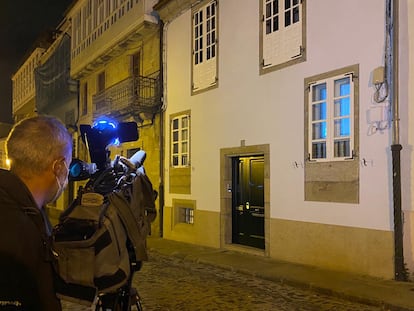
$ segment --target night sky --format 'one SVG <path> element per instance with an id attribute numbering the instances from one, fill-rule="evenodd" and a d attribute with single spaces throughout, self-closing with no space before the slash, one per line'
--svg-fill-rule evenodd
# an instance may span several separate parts
<path id="1" fill-rule="evenodd" d="M 12 122 L 11 112 L 12 94 L 12 88 L 11 77 L 17 70 L 24 61 L 27 52 L 28 54 L 36 39 L 45 31 L 55 29 L 64 17 L 64 13 L 69 6 L 74 0 L 0 0 L 0 122 Z"/>

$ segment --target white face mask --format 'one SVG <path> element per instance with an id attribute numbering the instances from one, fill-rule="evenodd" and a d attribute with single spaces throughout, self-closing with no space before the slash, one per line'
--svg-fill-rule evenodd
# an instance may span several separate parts
<path id="1" fill-rule="evenodd" d="M 64 164 L 67 171 L 67 172 L 65 175 L 64 181 L 62 183 L 60 180 L 55 174 L 55 176 L 58 186 L 57 192 L 55 194 L 53 198 L 50 202 L 55 202 L 60 196 L 66 187 L 68 183 L 68 176 L 69 170 L 65 161 L 63 161 Z"/>

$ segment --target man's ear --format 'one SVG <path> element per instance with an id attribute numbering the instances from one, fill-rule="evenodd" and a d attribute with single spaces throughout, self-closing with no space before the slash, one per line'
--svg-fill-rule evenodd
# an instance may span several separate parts
<path id="1" fill-rule="evenodd" d="M 52 168 L 54 173 L 56 174 L 54 175 L 60 175 L 62 172 L 64 164 L 63 165 L 64 158 L 56 160 L 53 163 L 53 164 Z"/>

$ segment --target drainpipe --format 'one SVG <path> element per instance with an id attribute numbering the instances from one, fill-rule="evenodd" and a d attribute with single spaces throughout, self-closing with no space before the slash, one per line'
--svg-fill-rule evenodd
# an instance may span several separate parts
<path id="1" fill-rule="evenodd" d="M 398 77 L 399 79 L 399 38 L 398 34 L 399 30 L 399 9 L 398 0 L 387 0 L 387 8 L 391 21 L 389 24 L 391 41 L 391 91 L 392 95 L 391 100 L 392 124 L 392 142 L 391 149 L 392 153 L 393 199 L 394 229 L 394 266 L 395 280 L 400 281 L 407 281 L 407 272 L 404 265 L 403 244 L 403 219 L 401 203 L 401 177 L 400 154 L 402 147 L 399 141 L 399 104 L 398 100 L 399 84 Z"/>
<path id="2" fill-rule="evenodd" d="M 165 158 L 164 143 L 165 138 L 164 135 L 164 111 L 165 113 L 164 104 L 165 99 L 164 88 L 164 28 L 165 26 L 162 20 L 160 18 L 160 68 L 161 66 L 160 75 L 160 89 L 162 104 L 160 111 L 160 137 L 159 141 L 160 145 L 160 163 L 159 167 L 160 171 L 159 173 L 160 177 L 159 192 L 159 221 L 160 231 L 159 233 L 160 237 L 163 237 L 163 220 L 165 199 L 164 178 L 164 156 Z"/>

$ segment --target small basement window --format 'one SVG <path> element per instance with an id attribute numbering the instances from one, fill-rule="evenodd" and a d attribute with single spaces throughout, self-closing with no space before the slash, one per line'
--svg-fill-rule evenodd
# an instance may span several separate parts
<path id="1" fill-rule="evenodd" d="M 184 207 L 180 207 L 179 210 L 179 217 L 178 221 L 179 223 L 194 224 L 194 209 L 192 208 Z"/>

